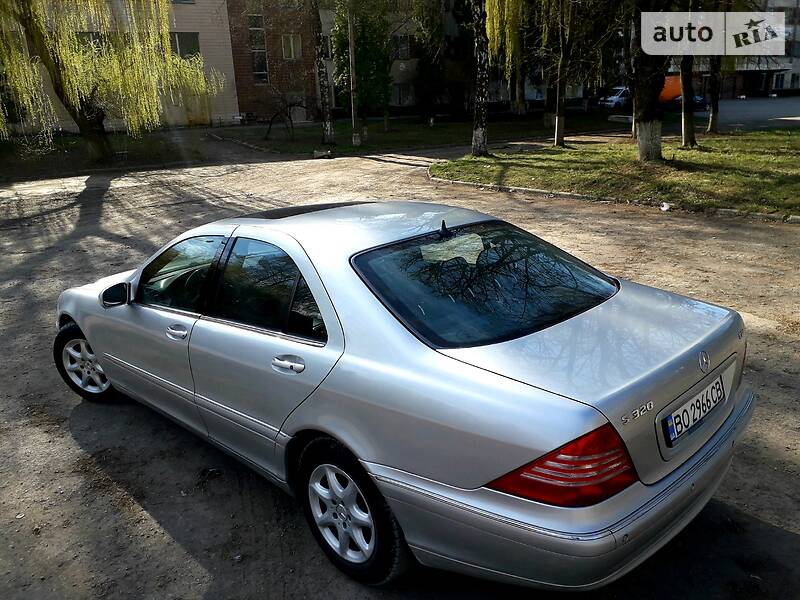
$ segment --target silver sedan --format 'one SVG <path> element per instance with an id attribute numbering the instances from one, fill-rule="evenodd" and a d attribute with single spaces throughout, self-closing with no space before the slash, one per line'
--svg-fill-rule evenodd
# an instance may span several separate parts
<path id="1" fill-rule="evenodd" d="M 561 589 L 587 589 L 610 583 L 652 555 L 693 519 L 718 488 L 755 405 L 754 393 L 741 379 L 747 343 L 741 316 L 732 310 L 609 276 L 526 231 L 482 213 L 425 202 L 376 203 L 300 206 L 215 222 L 178 235 L 138 268 L 63 292 L 58 301 L 54 362 L 68 386 L 87 400 L 106 401 L 121 393 L 147 404 L 246 463 L 299 500 L 314 536 L 330 560 L 348 575 L 372 585 L 391 581 L 413 562 L 507 582 Z"/>

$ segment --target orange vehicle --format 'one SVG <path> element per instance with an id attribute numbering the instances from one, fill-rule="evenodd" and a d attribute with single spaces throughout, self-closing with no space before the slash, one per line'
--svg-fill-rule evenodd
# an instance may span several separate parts
<path id="1" fill-rule="evenodd" d="M 665 104 L 671 102 L 681 95 L 680 75 L 669 75 L 665 77 L 665 83 L 659 97 L 660 103 Z"/>

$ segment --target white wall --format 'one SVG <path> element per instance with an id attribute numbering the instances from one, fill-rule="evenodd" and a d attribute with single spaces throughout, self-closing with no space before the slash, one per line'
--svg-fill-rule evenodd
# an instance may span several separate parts
<path id="1" fill-rule="evenodd" d="M 181 125 L 206 124 L 210 116 L 212 124 L 229 124 L 234 122 L 239 113 L 231 46 L 227 4 L 225 0 L 195 0 L 194 3 L 172 3 L 172 18 L 170 30 L 176 32 L 198 32 L 200 49 L 204 61 L 207 74 L 213 69 L 224 75 L 225 82 L 221 92 L 204 103 L 209 106 L 201 106 L 202 101 L 189 102 L 189 106 L 177 106 L 169 104 L 169 100 L 165 101 L 165 119 L 168 123 Z"/>

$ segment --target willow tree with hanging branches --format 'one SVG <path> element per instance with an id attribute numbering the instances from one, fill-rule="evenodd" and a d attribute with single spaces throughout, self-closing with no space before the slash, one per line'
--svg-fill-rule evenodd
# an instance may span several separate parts
<path id="1" fill-rule="evenodd" d="M 58 114 L 48 87 L 75 123 L 88 146 L 93 161 L 108 162 L 114 156 L 105 126 L 106 117 L 112 116 L 121 119 L 130 134 L 136 136 L 161 125 L 165 99 L 180 104 L 188 97 L 214 95 L 224 84 L 221 75 L 213 71 L 206 75 L 201 55 L 183 58 L 172 52 L 169 33 L 170 0 L 0 0 L 0 69 L 6 90 L 25 126 L 39 130 L 48 140 L 58 123 Z M 9 116 L 0 103 L 0 138 L 9 136 Z"/>
<path id="2" fill-rule="evenodd" d="M 518 100 L 524 96 L 524 61 L 528 56 L 541 65 L 556 94 L 554 144 L 564 146 L 566 85 L 570 81 L 586 81 L 597 76 L 602 69 L 604 47 L 614 32 L 619 10 L 616 2 L 609 0 L 487 0 L 487 29 L 490 53 L 495 60 L 501 60 L 506 80 L 516 79 Z M 526 38 L 533 38 L 527 42 L 532 48 L 526 48 Z"/>
<path id="3" fill-rule="evenodd" d="M 520 115 L 524 110 L 524 32 L 529 13 L 530 0 L 486 0 L 487 23 L 486 28 L 489 41 L 489 52 L 493 62 L 500 61 L 505 78 L 508 82 L 515 81 L 515 111 Z"/>

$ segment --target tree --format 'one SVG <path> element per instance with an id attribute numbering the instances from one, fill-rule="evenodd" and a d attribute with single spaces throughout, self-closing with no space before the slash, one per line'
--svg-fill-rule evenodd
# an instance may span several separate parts
<path id="1" fill-rule="evenodd" d="M 688 148 L 697 146 L 694 121 L 694 91 L 693 78 L 694 56 L 689 54 L 680 57 L 681 108 L 682 146 Z"/>
<path id="2" fill-rule="evenodd" d="M 488 155 L 487 120 L 488 116 L 488 92 L 489 44 L 487 34 L 487 17 L 485 0 L 470 0 L 473 20 L 474 38 L 474 49 L 476 65 L 474 109 L 474 116 L 472 142 L 472 156 L 483 156 Z"/>
<path id="3" fill-rule="evenodd" d="M 718 133 L 719 102 L 721 89 L 721 78 L 722 56 L 709 56 L 709 82 L 708 86 L 709 100 L 709 112 L 706 133 Z"/>
<path id="4" fill-rule="evenodd" d="M 315 45 L 315 65 L 319 91 L 320 109 L 323 123 L 322 144 L 330 145 L 335 144 L 332 118 L 330 96 L 330 89 L 328 83 L 328 75 L 326 63 L 326 51 L 321 22 L 319 0 L 310 0 L 311 22 Z"/>
<path id="5" fill-rule="evenodd" d="M 214 94 L 222 86 L 222 77 L 214 72 L 205 76 L 202 57 L 197 55 L 184 60 L 171 50 L 169 23 L 170 4 L 165 0 L 121 0 L 115 3 L 104 0 L 0 0 L 0 72 L 4 72 L 8 91 L 14 103 L 22 108 L 26 125 L 41 129 L 47 137 L 57 122 L 57 114 L 47 90 L 46 76 L 55 95 L 74 121 L 88 145 L 92 161 L 108 162 L 113 158 L 113 153 L 105 127 L 105 118 L 110 115 L 121 118 L 130 134 L 137 135 L 161 124 L 164 96 L 178 102 L 190 95 Z M 0 108 L 0 136 L 8 136 L 8 115 Z"/>
<path id="6" fill-rule="evenodd" d="M 714 55 L 709 57 L 709 85 L 708 89 L 709 97 L 709 112 L 706 133 L 719 133 L 718 125 L 719 115 L 719 102 L 721 91 L 723 56 Z M 711 10 L 727 12 L 732 8 L 733 0 L 714 0 L 709 8 Z M 747 10 L 750 8 L 744 7 L 743 10 Z"/>
<path id="7" fill-rule="evenodd" d="M 693 83 L 694 57 L 692 54 L 685 54 L 679 58 L 679 68 L 681 92 L 681 119 L 682 147 L 689 148 L 697 146 L 694 118 L 694 87 Z M 693 12 L 697 10 L 697 0 L 688 0 L 685 7 L 689 12 Z"/>
<path id="8" fill-rule="evenodd" d="M 662 160 L 662 142 L 661 138 L 663 110 L 660 101 L 660 95 L 664 86 L 666 69 L 669 63 L 670 57 L 648 55 L 641 48 L 641 12 L 657 12 L 667 10 L 672 6 L 670 0 L 633 0 L 627 7 L 627 18 L 631 20 L 631 32 L 630 57 L 631 71 L 630 76 L 633 80 L 633 89 L 634 117 L 639 160 L 645 162 Z"/>
<path id="9" fill-rule="evenodd" d="M 442 0 L 412 0 L 411 9 L 411 14 L 415 27 L 415 37 L 421 54 L 417 62 L 416 93 L 416 98 L 423 120 L 433 123 L 437 103 L 444 90 L 445 74 L 442 65 L 442 57 L 445 43 L 444 28 L 444 18 L 445 12 Z"/>
<path id="10" fill-rule="evenodd" d="M 374 0 L 337 0 L 332 35 L 334 62 L 334 81 L 341 91 L 348 90 L 352 91 L 355 86 L 350 85 L 351 62 L 355 72 L 354 82 L 358 82 L 358 92 L 352 105 L 353 114 L 384 111 L 388 109 L 391 91 L 391 39 L 387 14 L 388 6 L 385 2 Z M 352 27 L 352 62 L 351 57 L 349 28 Z"/>
<path id="11" fill-rule="evenodd" d="M 616 4 L 610 0 L 540 0 L 532 5 L 526 0 L 487 0 L 487 28 L 492 56 L 497 58 L 504 54 L 504 73 L 507 80 L 517 82 L 517 97 L 519 101 L 524 95 L 524 30 L 530 29 L 536 42 L 533 58 L 542 65 L 547 86 L 547 96 L 545 100 L 546 126 L 554 126 L 554 145 L 564 146 L 566 88 L 569 81 L 586 81 L 601 68 L 603 48 L 615 30 L 607 24 L 616 16 Z M 549 123 L 548 113 L 556 115 L 554 121 Z M 605 19 L 597 18 L 601 13 Z"/>
<path id="12" fill-rule="evenodd" d="M 529 0 L 486 0 L 487 22 L 486 26 L 489 43 L 490 58 L 500 60 L 506 81 L 515 83 L 515 111 L 520 115 L 524 110 L 524 32 L 529 11 Z"/>

